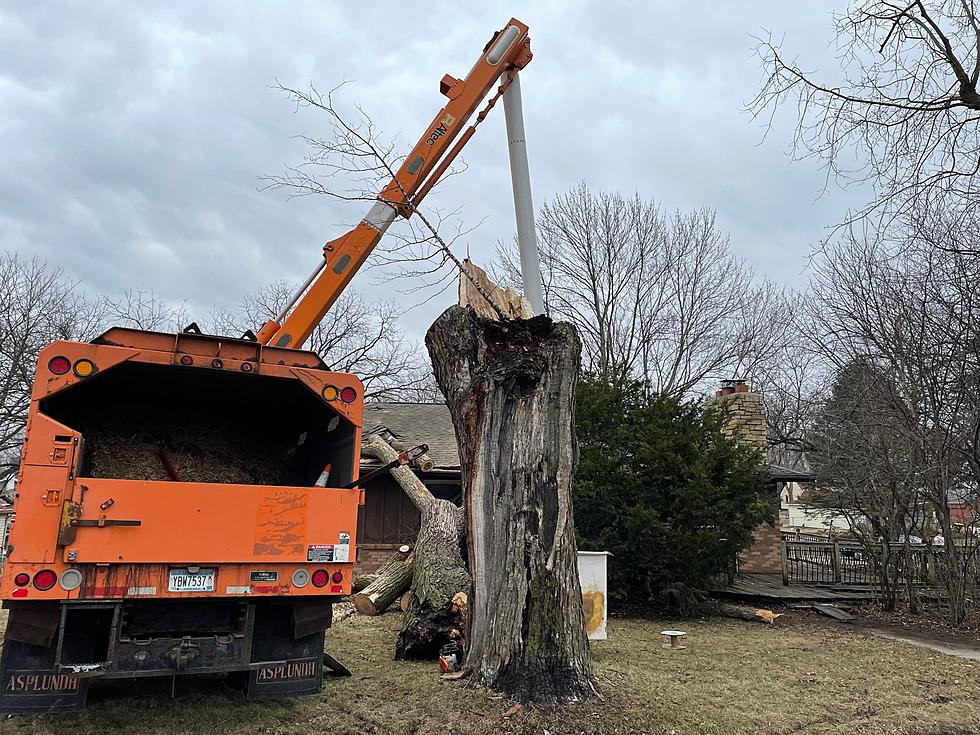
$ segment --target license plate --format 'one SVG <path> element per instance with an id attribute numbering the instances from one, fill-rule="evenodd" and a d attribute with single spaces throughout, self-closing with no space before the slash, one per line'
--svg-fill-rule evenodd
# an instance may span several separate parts
<path id="1" fill-rule="evenodd" d="M 210 592 L 214 590 L 216 571 L 212 569 L 203 569 L 192 571 L 185 569 L 170 569 L 169 574 L 169 580 L 168 591 L 173 592 Z"/>

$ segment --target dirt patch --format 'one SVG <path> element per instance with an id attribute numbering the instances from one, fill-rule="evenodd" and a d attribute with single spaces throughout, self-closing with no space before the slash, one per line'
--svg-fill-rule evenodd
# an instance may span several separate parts
<path id="1" fill-rule="evenodd" d="M 865 604 L 852 606 L 851 611 L 860 617 L 858 625 L 880 627 L 895 632 L 921 636 L 946 643 L 980 648 L 980 618 L 975 614 L 969 618 L 964 625 L 954 626 L 945 617 L 941 608 L 934 604 L 926 604 L 921 613 L 913 614 L 906 610 L 886 611 L 878 603 Z"/>

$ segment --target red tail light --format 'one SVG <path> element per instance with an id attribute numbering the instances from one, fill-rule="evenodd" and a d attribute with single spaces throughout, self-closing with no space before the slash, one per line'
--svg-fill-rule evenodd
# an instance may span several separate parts
<path id="1" fill-rule="evenodd" d="M 181 356 L 179 360 L 180 364 L 188 366 L 193 364 L 193 356 L 184 354 L 186 355 Z"/>
<path id="2" fill-rule="evenodd" d="M 19 587 L 24 587 L 30 583 L 30 575 L 22 572 L 16 575 L 13 580 L 15 585 Z"/>
<path id="3" fill-rule="evenodd" d="M 71 368 L 71 364 L 67 357 L 61 356 L 56 356 L 49 361 L 48 368 L 51 373 L 58 375 L 66 374 Z"/>
<path id="4" fill-rule="evenodd" d="M 332 577 L 332 581 L 335 583 L 340 583 L 343 579 L 343 575 L 340 571 L 333 573 Z"/>
<path id="5" fill-rule="evenodd" d="M 311 576 L 311 580 L 314 586 L 319 587 L 323 587 L 329 582 L 329 576 L 326 570 L 315 570 Z"/>
<path id="6" fill-rule="evenodd" d="M 50 589 L 57 583 L 57 576 L 55 572 L 51 570 L 46 569 L 40 571 L 35 574 L 33 582 L 36 588 L 43 591 Z"/>
<path id="7" fill-rule="evenodd" d="M 348 403 L 353 402 L 357 397 L 357 393 L 354 388 L 348 386 L 341 389 L 340 393 L 340 397 L 343 402 Z"/>

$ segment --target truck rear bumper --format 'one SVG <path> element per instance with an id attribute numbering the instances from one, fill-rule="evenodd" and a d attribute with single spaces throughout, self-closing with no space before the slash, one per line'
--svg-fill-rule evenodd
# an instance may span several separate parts
<path id="1" fill-rule="evenodd" d="M 248 671 L 248 699 L 263 700 L 318 692 L 321 686 L 324 634 L 331 621 L 332 601 L 309 597 L 305 600 L 211 600 L 197 603 L 160 601 L 97 603 L 36 603 L 12 606 L 0 662 L 0 712 L 29 713 L 79 710 L 84 707 L 90 680 L 101 678 L 126 678 Z"/>

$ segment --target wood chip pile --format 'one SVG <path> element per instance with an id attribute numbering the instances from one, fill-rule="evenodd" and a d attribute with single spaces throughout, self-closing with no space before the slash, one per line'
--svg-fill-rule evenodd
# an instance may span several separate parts
<path id="1" fill-rule="evenodd" d="M 246 426 L 231 426 L 208 415 L 187 412 L 183 414 L 168 414 L 165 420 L 122 418 L 90 418 L 84 430 L 86 459 L 83 474 L 91 477 L 164 481 L 172 480 L 165 467 L 163 455 L 167 456 L 181 481 L 268 485 L 288 484 L 286 469 L 295 452 L 293 442 L 254 431 Z"/>

